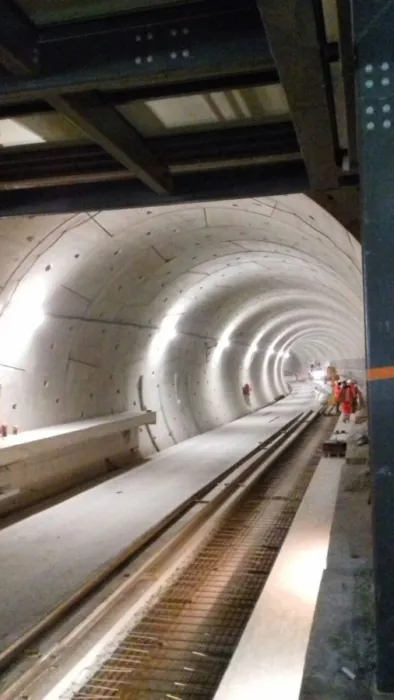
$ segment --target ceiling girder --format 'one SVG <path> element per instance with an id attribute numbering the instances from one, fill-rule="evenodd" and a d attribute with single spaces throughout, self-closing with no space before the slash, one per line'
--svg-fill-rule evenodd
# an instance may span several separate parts
<path id="1" fill-rule="evenodd" d="M 308 179 L 303 162 L 286 162 L 267 166 L 253 166 L 245 168 L 228 168 L 184 174 L 174 175 L 174 191 L 172 195 L 158 195 L 144 187 L 138 180 L 70 185 L 58 187 L 48 187 L 0 192 L 0 216 L 27 215 L 106 210 L 139 207 L 150 207 L 189 202 L 220 200 L 256 196 L 273 196 L 279 194 L 304 192 L 308 189 Z"/>
<path id="2" fill-rule="evenodd" d="M 154 137 L 145 140 L 145 145 L 160 162 L 165 162 L 170 167 L 213 164 L 219 168 L 221 162 L 236 161 L 242 166 L 242 160 L 249 159 L 253 161 L 257 159 L 281 157 L 291 159 L 296 156 L 301 157 L 296 136 L 291 121 L 250 127 L 239 127 L 203 132 Z M 66 143 L 61 144 L 53 143 L 34 144 L 28 147 L 14 147 L 0 150 L 0 190 L 64 184 L 72 184 L 74 176 L 76 182 L 118 179 L 129 179 L 134 175 L 113 159 L 110 154 L 94 143 Z"/>
<path id="3" fill-rule="evenodd" d="M 327 76 L 324 69 L 322 52 L 313 0 L 304 0 L 300 3 L 296 0 L 257 0 L 266 35 L 268 39 L 282 85 L 286 94 L 295 128 L 310 180 L 311 188 L 319 190 L 338 187 L 338 173 L 335 144 L 327 90 Z"/>
<path id="4" fill-rule="evenodd" d="M 234 0 L 212 2 L 201 1 L 142 12 L 103 21 L 81 22 L 40 31 L 38 46 L 41 70 L 39 75 L 24 79 L 11 78 L 0 81 L 0 105 L 12 101 L 46 99 L 49 95 L 91 90 L 117 90 L 174 83 L 190 82 L 212 76 L 220 76 L 272 71 L 273 63 L 268 44 L 261 30 L 257 8 L 250 0 L 240 3 Z"/>
<path id="5" fill-rule="evenodd" d="M 150 207 L 195 202 L 270 196 L 306 192 L 310 189 L 304 162 L 299 161 L 275 163 L 268 165 L 255 165 L 242 168 L 230 167 L 192 173 L 174 175 L 174 191 L 172 195 L 159 195 L 147 189 L 137 180 L 78 184 L 56 187 L 41 187 L 36 189 L 0 191 L 0 216 L 14 216 L 94 211 L 141 207 Z M 338 183 L 342 186 L 352 186 L 358 183 L 354 175 Z"/>
<path id="6" fill-rule="evenodd" d="M 169 193 L 172 187 L 171 179 L 166 168 L 160 165 L 146 146 L 137 132 L 114 108 L 105 104 L 97 93 L 88 93 L 83 95 L 54 96 L 49 99 L 51 105 L 58 112 L 62 114 L 85 133 L 93 141 L 99 145 L 117 161 L 154 191 L 158 194 Z"/>

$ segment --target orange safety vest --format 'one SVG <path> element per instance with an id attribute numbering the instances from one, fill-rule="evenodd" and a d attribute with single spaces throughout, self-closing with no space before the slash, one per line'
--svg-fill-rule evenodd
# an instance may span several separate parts
<path id="1" fill-rule="evenodd" d="M 341 390 L 340 399 L 342 406 L 343 413 L 350 415 L 353 411 L 353 398 L 352 391 L 350 386 L 347 386 Z"/>

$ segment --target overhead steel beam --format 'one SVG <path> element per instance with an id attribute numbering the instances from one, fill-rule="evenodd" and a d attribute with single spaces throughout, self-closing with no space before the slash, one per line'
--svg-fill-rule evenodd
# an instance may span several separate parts
<path id="1" fill-rule="evenodd" d="M 168 81 L 164 83 L 138 85 L 117 90 L 112 89 L 101 93 L 106 104 L 120 105 L 131 101 L 178 97 L 188 95 L 212 92 L 219 92 L 260 87 L 279 83 L 279 76 L 275 67 L 271 65 L 271 68 L 250 72 L 250 69 L 245 72 L 238 72 L 234 74 L 218 75 L 207 75 L 177 82 Z M 16 118 L 53 111 L 50 105 L 42 99 L 28 102 L 19 102 L 11 104 L 0 105 L 0 118 Z M 332 63 L 339 60 L 339 49 L 337 43 L 329 43 L 327 47 L 327 60 Z"/>
<path id="2" fill-rule="evenodd" d="M 335 188 L 338 183 L 335 143 L 326 89 L 326 78 L 323 66 L 324 48 L 319 41 L 316 19 L 312 0 L 257 0 L 266 35 L 268 39 L 282 85 L 286 94 L 294 124 L 312 188 L 317 189 Z"/>
<path id="3" fill-rule="evenodd" d="M 140 100 L 148 101 L 154 99 L 177 97 L 204 93 L 229 91 L 237 89 L 253 88 L 279 83 L 279 78 L 276 68 L 272 67 L 270 70 L 238 72 L 234 74 L 214 76 L 207 75 L 200 78 L 196 77 L 189 80 L 185 79 L 179 82 L 168 81 L 164 83 L 140 85 L 117 90 L 99 91 L 106 104 L 117 106 L 130 102 Z M 0 118 L 17 118 L 46 113 L 55 111 L 44 99 L 40 100 L 17 102 L 13 104 L 0 104 Z"/>
<path id="4" fill-rule="evenodd" d="M 250 66 L 243 71 L 237 70 L 235 74 L 205 75 L 189 79 L 185 78 L 174 82 L 170 80 L 158 83 L 127 86 L 122 89 L 110 89 L 100 92 L 106 104 L 119 105 L 134 101 L 158 99 L 177 97 L 203 93 L 228 91 L 260 87 L 279 83 L 279 74 L 274 66 L 251 72 Z M 33 101 L 25 101 L 0 105 L 0 118 L 16 118 L 43 113 L 52 112 L 52 108 L 44 99 L 38 99 Z M 339 51 L 338 44 L 327 44 L 327 60 L 331 63 L 339 61 Z M 27 92 L 24 99 L 29 98 L 29 92 Z"/>
<path id="5" fill-rule="evenodd" d="M 113 19 L 109 17 L 102 21 L 83 22 L 41 30 L 39 45 L 41 68 L 40 75 L 26 80 L 11 79 L 0 82 L 0 104 L 13 100 L 42 99 L 51 94 L 92 90 L 115 90 L 193 81 L 211 77 L 269 71 L 274 67 L 267 41 L 259 28 L 259 17 L 254 1 L 225 0 L 201 1 L 159 8 L 149 12 L 136 12 Z"/>
<path id="6" fill-rule="evenodd" d="M 241 167 L 248 160 L 252 162 L 264 159 L 291 158 L 300 154 L 297 139 L 291 121 L 260 126 L 227 128 L 223 130 L 155 137 L 146 140 L 145 144 L 152 154 L 172 168 L 219 165 L 231 161 Z M 45 143 L 9 148 L 0 150 L 0 190 L 71 184 L 75 175 L 75 182 L 133 178 L 133 174 L 117 162 L 99 146 L 93 143 L 65 143 L 60 144 L 54 143 Z"/>
<path id="7" fill-rule="evenodd" d="M 33 73 L 37 70 L 39 60 L 38 56 L 37 35 L 33 25 L 15 3 L 10 0 L 0 0 L 0 62 L 10 73 L 21 76 Z"/>
<path id="8" fill-rule="evenodd" d="M 151 207 L 171 204 L 284 194 L 303 192 L 308 189 L 308 180 L 305 168 L 302 162 L 288 162 L 277 165 L 242 168 L 226 168 L 174 176 L 174 194 L 159 196 L 148 190 L 137 180 L 78 185 L 0 192 L 0 217 L 4 216 L 93 211 L 139 207 Z"/>
<path id="9" fill-rule="evenodd" d="M 100 96 L 94 93 L 89 93 L 84 95 L 54 96 L 49 99 L 51 105 L 58 112 L 62 114 L 85 133 L 105 151 L 154 191 L 158 194 L 169 193 L 171 189 L 171 179 L 166 169 L 158 163 L 134 128 L 112 107 L 104 104 Z"/>
<path id="10" fill-rule="evenodd" d="M 162 160 L 171 166 L 192 163 L 192 164 L 215 162 L 222 160 L 237 159 L 241 161 L 247 158 L 284 156 L 300 153 L 297 139 L 292 122 L 287 121 L 276 123 L 217 129 L 201 132 L 156 137 L 147 139 L 150 149 Z"/>

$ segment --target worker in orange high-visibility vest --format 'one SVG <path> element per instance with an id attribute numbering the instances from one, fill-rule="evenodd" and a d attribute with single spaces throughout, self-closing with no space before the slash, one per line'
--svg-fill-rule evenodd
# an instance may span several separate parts
<path id="1" fill-rule="evenodd" d="M 340 412 L 340 402 L 342 386 L 342 382 L 340 382 L 339 378 L 334 381 L 333 389 L 333 393 L 334 401 L 336 409 L 336 413 L 339 414 Z"/>
<path id="2" fill-rule="evenodd" d="M 359 407 L 359 404 L 361 400 L 361 396 L 359 388 L 356 381 L 352 380 L 350 387 L 351 387 L 352 400 L 353 404 L 353 413 L 357 413 L 356 412 Z"/>
<path id="3" fill-rule="evenodd" d="M 341 408 L 344 422 L 349 422 L 351 416 L 353 412 L 353 394 L 350 382 L 344 382 L 341 387 L 340 400 Z"/>

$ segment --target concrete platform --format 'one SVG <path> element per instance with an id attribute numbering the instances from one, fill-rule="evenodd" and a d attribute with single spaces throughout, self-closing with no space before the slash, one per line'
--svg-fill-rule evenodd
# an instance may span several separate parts
<path id="1" fill-rule="evenodd" d="M 194 438 L 163 452 L 144 465 L 109 480 L 0 531 L 0 573 L 1 583 L 0 618 L 0 653 L 30 629 L 51 611 L 68 599 L 89 579 L 105 568 L 133 543 L 238 460 L 279 429 L 300 412 L 312 407 L 314 400 L 309 385 L 295 385 L 291 395 L 282 401 L 221 428 Z"/>
<path id="2" fill-rule="evenodd" d="M 326 564 L 332 521 L 344 460 L 322 459 L 318 466 L 275 563 L 247 625 L 232 659 L 215 696 L 215 700 L 260 700 L 264 697 L 285 700 L 298 700 L 303 674 L 305 659 L 321 580 Z"/>
<path id="3" fill-rule="evenodd" d="M 371 700 L 373 687 L 374 655 L 374 636 L 372 574 L 372 538 L 370 517 L 368 469 L 360 465 L 347 464 L 345 459 L 328 458 L 321 460 L 268 580 L 215 696 L 215 700 L 259 700 L 263 697 L 287 700 Z M 336 426 L 337 436 L 346 441 L 359 434 L 361 428 L 353 422 L 344 423 L 341 416 Z"/>
<path id="4" fill-rule="evenodd" d="M 152 412 L 142 411 L 144 412 L 127 412 L 114 415 L 40 428 L 23 432 L 17 435 L 12 435 L 5 438 L 0 438 L 0 467 L 24 460 L 67 447 L 77 445 L 90 440 L 103 438 L 147 424 L 154 424 L 157 416 Z"/>
<path id="5" fill-rule="evenodd" d="M 375 660 L 375 639 L 373 587 L 371 507 L 368 503 L 369 495 L 369 479 L 365 478 L 366 466 L 349 464 L 344 468 L 334 519 L 326 569 L 322 581 L 307 655 L 300 700 L 314 700 L 322 698 L 326 700 L 372 700 L 373 695 Z"/>
<path id="6" fill-rule="evenodd" d="M 17 435 L 0 439 L 0 517 L 71 488 L 76 485 L 130 463 L 132 454 L 138 454 L 140 426 L 156 422 L 156 414 L 152 412 L 143 412 L 129 412 L 27 431 Z"/>

